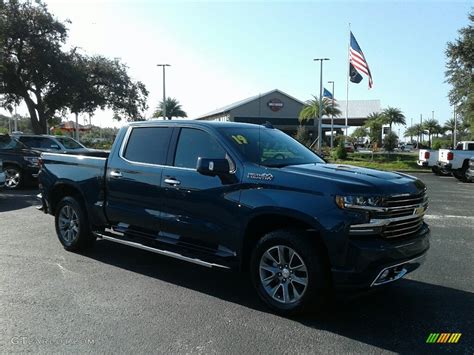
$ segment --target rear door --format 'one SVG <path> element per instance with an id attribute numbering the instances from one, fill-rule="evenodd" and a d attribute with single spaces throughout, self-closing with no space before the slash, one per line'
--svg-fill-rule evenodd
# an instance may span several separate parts
<path id="1" fill-rule="evenodd" d="M 161 237 L 169 242 L 198 249 L 204 253 L 216 255 L 222 257 L 233 257 L 239 229 L 238 222 L 238 198 L 239 194 L 236 188 L 238 181 L 236 169 L 233 161 L 227 154 L 225 149 L 211 133 L 200 129 L 192 128 L 181 128 L 179 133 L 172 165 L 164 168 L 161 183 L 163 190 L 163 205 L 162 210 Z M 196 167 L 198 157 L 207 158 L 227 158 L 234 173 L 229 175 L 229 179 L 223 179 L 216 176 L 204 176 L 197 172 Z"/>
<path id="2" fill-rule="evenodd" d="M 163 170 L 167 157 L 173 128 L 164 126 L 136 127 L 132 126 L 128 130 L 118 153 L 109 158 L 106 178 L 108 199 L 106 209 L 107 218 L 121 232 L 131 232 L 150 237 L 155 238 L 160 228 L 161 198 L 161 190 L 160 186 Z"/>

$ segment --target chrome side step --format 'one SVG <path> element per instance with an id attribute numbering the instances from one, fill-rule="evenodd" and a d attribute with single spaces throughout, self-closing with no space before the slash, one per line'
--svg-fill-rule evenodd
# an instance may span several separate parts
<path id="1" fill-rule="evenodd" d="M 174 252 L 159 249 L 151 247 L 138 243 L 113 237 L 106 235 L 100 233 L 94 232 L 95 235 L 100 238 L 106 240 L 133 247 L 144 250 L 171 257 L 177 259 L 185 261 L 210 268 L 215 268 L 230 269 L 229 267 L 222 265 L 208 262 L 195 258 L 188 257 Z"/>

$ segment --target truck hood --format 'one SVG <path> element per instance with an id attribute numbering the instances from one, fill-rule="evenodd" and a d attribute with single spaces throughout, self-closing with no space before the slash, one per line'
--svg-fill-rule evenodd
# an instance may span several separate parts
<path id="1" fill-rule="evenodd" d="M 309 177 L 315 177 L 332 181 L 338 188 L 338 193 L 348 194 L 353 193 L 372 194 L 389 195 L 405 193 L 418 193 L 424 190 L 425 186 L 423 182 L 415 177 L 401 173 L 393 172 L 389 172 L 347 165 L 335 164 L 308 164 L 302 165 L 287 166 L 280 170 L 294 174 L 300 174 Z"/>

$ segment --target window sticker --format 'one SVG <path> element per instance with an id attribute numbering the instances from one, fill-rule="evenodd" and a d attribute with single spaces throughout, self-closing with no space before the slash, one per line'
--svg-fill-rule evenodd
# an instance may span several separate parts
<path id="1" fill-rule="evenodd" d="M 241 145 L 244 144 L 248 144 L 248 142 L 246 138 L 244 136 L 240 135 L 232 135 L 232 137 L 236 143 Z"/>

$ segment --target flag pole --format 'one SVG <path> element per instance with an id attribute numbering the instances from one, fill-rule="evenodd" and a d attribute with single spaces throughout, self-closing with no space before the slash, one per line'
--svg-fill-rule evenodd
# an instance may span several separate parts
<path id="1" fill-rule="evenodd" d="M 346 89 L 346 107 L 345 124 L 346 128 L 345 129 L 345 137 L 349 136 L 348 135 L 348 117 L 349 97 L 349 87 L 350 67 L 350 33 L 351 35 L 350 22 L 349 25 L 349 39 L 348 44 L 347 61 L 348 59 L 347 66 Z M 345 138 L 345 142 L 346 140 L 348 138 Z"/>

